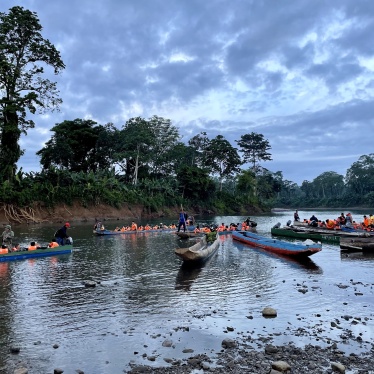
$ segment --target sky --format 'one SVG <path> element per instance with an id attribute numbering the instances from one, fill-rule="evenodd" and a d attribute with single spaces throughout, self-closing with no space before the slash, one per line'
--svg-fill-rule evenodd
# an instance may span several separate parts
<path id="1" fill-rule="evenodd" d="M 322 173 L 333 171 L 345 176 L 347 169 L 363 155 L 374 153 L 374 42 L 374 0 L 368 0 L 170 0 L 0 0 L 0 12 L 6 12 L 16 4 L 36 13 L 43 28 L 42 35 L 56 46 L 66 67 L 58 77 L 45 70 L 57 84 L 63 103 L 60 111 L 34 116 L 35 127 L 21 137 L 21 146 L 25 152 L 18 164 L 25 172 L 40 171 L 40 159 L 35 155 L 54 134 L 49 129 L 65 120 L 91 119 L 102 125 L 110 122 L 120 129 L 132 117 L 150 118 L 155 115 L 169 119 L 178 128 L 184 142 L 204 131 L 210 139 L 222 134 L 235 148 L 241 136 L 253 132 L 262 134 L 271 147 L 272 161 L 261 162 L 262 166 L 273 172 L 282 171 L 284 179 L 301 185 L 304 180 L 311 181 Z"/>

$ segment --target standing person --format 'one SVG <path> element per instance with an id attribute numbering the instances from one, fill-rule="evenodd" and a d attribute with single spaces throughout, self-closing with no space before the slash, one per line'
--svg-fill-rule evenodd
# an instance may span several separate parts
<path id="1" fill-rule="evenodd" d="M 71 227 L 70 226 L 69 222 L 66 222 L 63 227 L 62 227 L 55 232 L 55 234 L 56 242 L 60 245 L 64 245 L 69 236 L 67 233 L 67 229 Z"/>
<path id="2" fill-rule="evenodd" d="M 300 218 L 298 214 L 298 210 L 296 210 L 294 214 L 294 221 L 300 221 Z"/>
<path id="3" fill-rule="evenodd" d="M 8 245 L 11 246 L 12 244 L 12 240 L 14 237 L 14 233 L 11 229 L 11 225 L 5 225 L 4 232 L 3 230 L 2 237 L 2 244 Z"/>
<path id="4" fill-rule="evenodd" d="M 177 232 L 180 232 L 181 227 L 183 226 L 184 232 L 186 232 L 186 217 L 188 217 L 186 213 L 184 211 L 182 207 L 179 214 L 179 220 Z"/>

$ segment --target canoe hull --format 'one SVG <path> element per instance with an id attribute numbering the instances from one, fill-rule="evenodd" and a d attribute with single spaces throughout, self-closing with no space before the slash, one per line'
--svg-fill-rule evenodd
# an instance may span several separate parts
<path id="1" fill-rule="evenodd" d="M 68 254 L 72 253 L 73 247 L 72 245 L 67 245 L 54 248 L 40 249 L 32 251 L 27 251 L 13 252 L 6 254 L 0 255 L 0 262 L 22 260 L 32 258 L 46 257 L 58 255 Z"/>
<path id="2" fill-rule="evenodd" d="M 207 243 L 205 234 L 197 243 L 190 247 L 184 248 L 177 248 L 174 253 L 186 263 L 199 263 L 204 262 L 208 259 L 213 256 L 219 247 L 220 241 L 218 235 L 213 243 Z"/>
<path id="3" fill-rule="evenodd" d="M 340 242 L 340 247 L 342 250 L 349 251 L 357 251 L 370 252 L 374 253 L 374 238 L 370 237 L 357 237 L 355 238 L 349 237 L 347 238 L 342 238 Z"/>
<path id="4" fill-rule="evenodd" d="M 302 231 L 298 231 L 291 228 L 271 228 L 271 234 L 275 236 L 279 236 L 288 237 L 299 239 L 309 239 L 319 241 L 326 243 L 339 244 L 341 236 L 326 233 L 322 233 Z"/>
<path id="5" fill-rule="evenodd" d="M 304 244 L 299 244 L 287 242 L 266 237 L 261 236 L 256 234 L 245 231 L 238 231 L 233 233 L 233 239 L 243 243 L 275 253 L 299 258 L 305 258 L 310 256 L 321 251 L 322 247 L 321 244 L 315 243 L 310 245 Z"/>

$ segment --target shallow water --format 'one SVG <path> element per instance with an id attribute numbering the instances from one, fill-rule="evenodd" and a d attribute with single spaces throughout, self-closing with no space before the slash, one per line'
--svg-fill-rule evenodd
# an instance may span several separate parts
<path id="1" fill-rule="evenodd" d="M 335 340 L 339 342 L 339 348 L 347 352 L 367 351 L 374 340 L 374 257 L 342 254 L 338 246 L 323 244 L 323 251 L 313 255 L 308 263 L 301 263 L 267 253 L 236 242 L 229 236 L 222 236 L 219 251 L 204 267 L 193 269 L 184 268 L 173 251 L 180 243 L 173 233 L 147 233 L 101 237 L 92 236 L 92 224 L 72 224 L 70 232 L 74 239 L 74 253 L 70 255 L 5 263 L 0 263 L 0 370 L 20 362 L 29 368 L 29 373 L 48 373 L 58 366 L 68 374 L 80 369 L 87 373 L 120 373 L 129 368 L 130 361 L 150 365 L 165 365 L 164 357 L 187 358 L 184 348 L 192 348 L 197 353 L 212 353 L 220 350 L 222 340 L 227 337 L 251 340 L 260 337 L 270 337 L 273 344 L 292 342 L 300 346 L 310 343 L 325 346 Z M 25 245 L 32 240 L 48 242 L 57 227 L 37 225 L 14 227 L 15 232 Z M 270 236 L 270 228 L 279 221 L 284 225 L 294 212 L 285 211 L 268 215 L 251 216 L 258 224 L 256 232 Z M 219 217 L 199 221 L 237 223 L 248 217 Z M 265 306 L 271 306 L 279 312 L 277 318 L 265 319 L 261 313 Z M 340 211 L 320 211 L 316 216 L 321 219 L 338 217 Z M 341 318 L 346 315 L 361 318 L 358 325 Z M 22 349 L 17 356 L 9 354 L 9 346 L 18 346 Z M 100 283 L 94 288 L 86 288 L 83 283 L 86 279 Z M 105 222 L 108 229 L 128 222 Z M 172 348 L 161 346 L 166 339 L 174 343 Z M 300 218 L 308 218 L 312 213 L 299 211 Z M 369 212 L 352 212 L 357 219 Z M 337 320 L 340 328 L 332 328 L 330 323 Z M 155 356 L 155 361 L 149 361 L 145 356 Z M 346 338 L 347 330 L 352 331 L 351 338 Z M 305 330 L 314 332 L 315 336 L 311 337 Z M 363 338 L 358 343 L 352 336 Z M 226 327 L 233 327 L 234 331 L 228 331 Z"/>

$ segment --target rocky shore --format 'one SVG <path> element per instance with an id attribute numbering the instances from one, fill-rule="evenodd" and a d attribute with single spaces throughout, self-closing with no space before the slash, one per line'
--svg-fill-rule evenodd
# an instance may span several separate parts
<path id="1" fill-rule="evenodd" d="M 222 341 L 223 350 L 213 357 L 203 354 L 196 354 L 182 360 L 164 359 L 170 365 L 163 367 L 156 367 L 134 365 L 128 373 L 134 374 L 147 373 L 174 374 L 201 373 L 206 372 L 242 374 L 246 373 L 265 374 L 278 374 L 282 373 L 299 374 L 343 373 L 366 374 L 374 374 L 374 352 L 373 348 L 365 354 L 358 355 L 354 354 L 346 355 L 333 344 L 328 348 L 322 348 L 318 346 L 310 345 L 300 348 L 291 345 L 280 346 L 266 345 L 262 351 L 255 351 L 244 342 L 238 344 L 235 340 L 226 340 Z M 147 359 L 152 360 L 152 356 Z"/>

